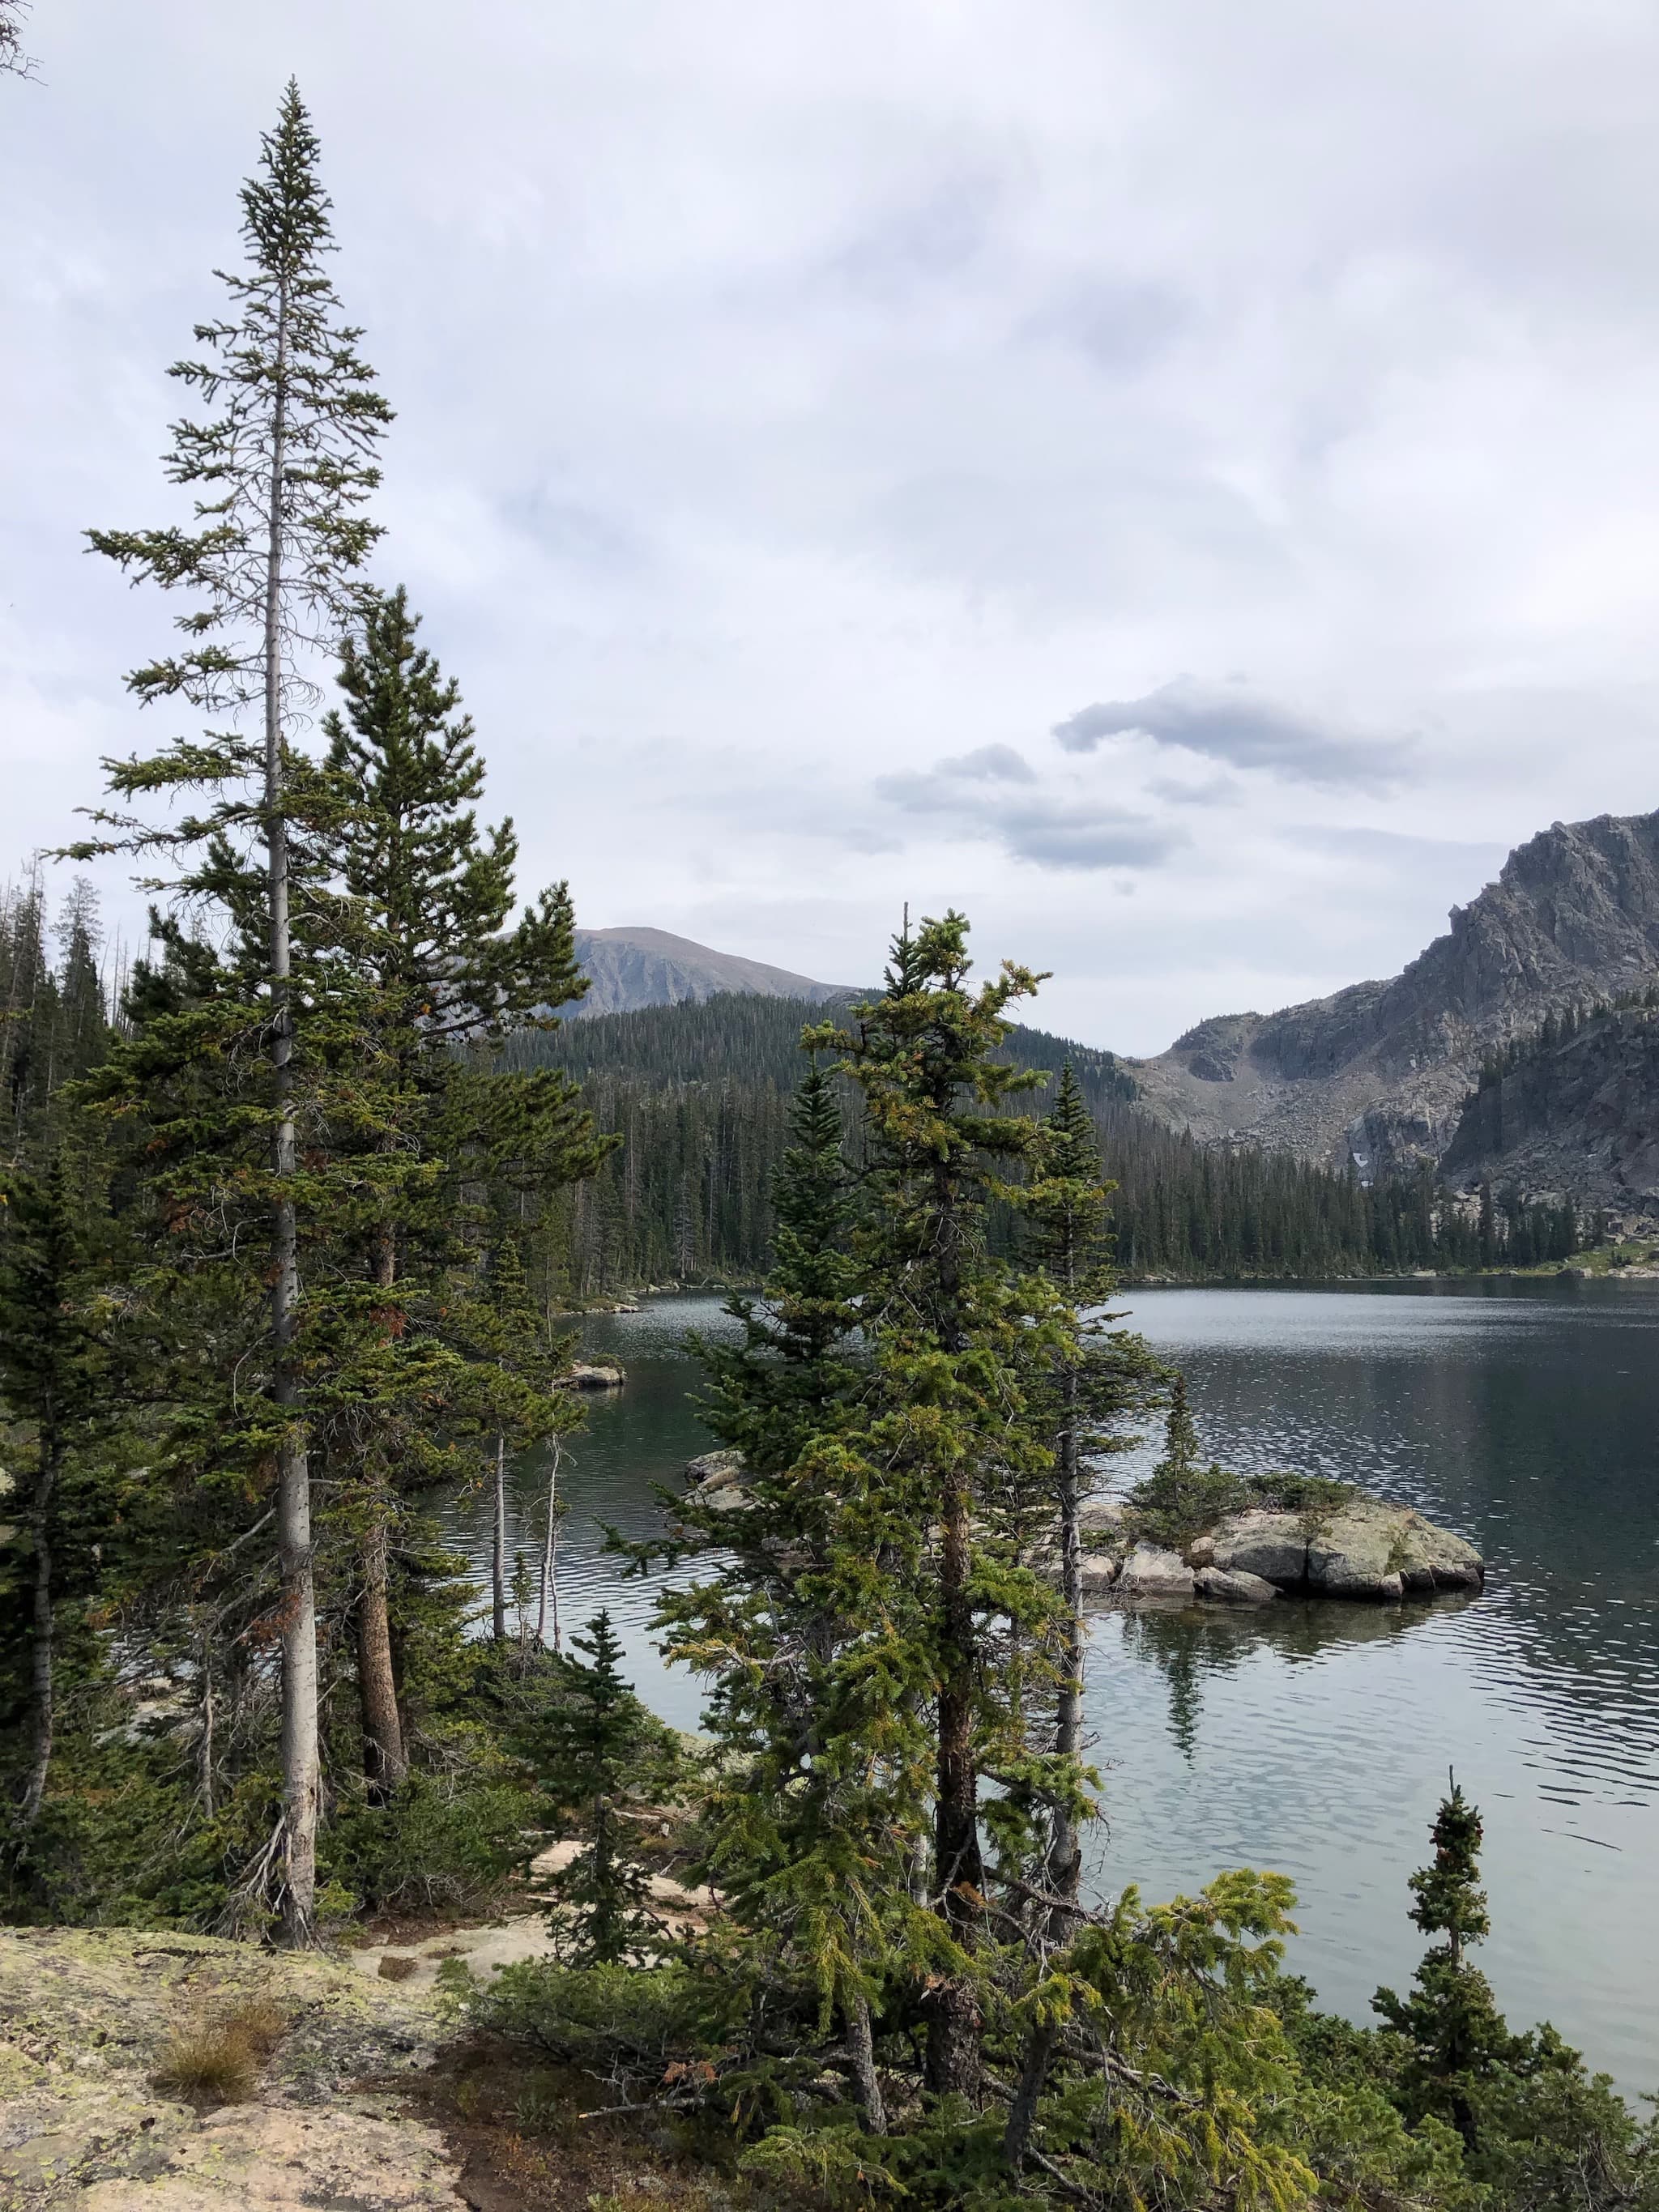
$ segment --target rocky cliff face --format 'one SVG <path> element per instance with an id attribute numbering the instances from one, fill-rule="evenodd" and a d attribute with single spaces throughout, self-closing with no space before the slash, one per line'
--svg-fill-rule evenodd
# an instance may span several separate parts
<path id="1" fill-rule="evenodd" d="M 1483 1058 L 1494 1046 L 1534 1030 L 1548 1012 L 1625 993 L 1659 977 L 1659 813 L 1553 825 L 1511 853 L 1497 881 L 1450 915 L 1450 927 L 1394 980 L 1366 982 L 1265 1018 L 1252 1012 L 1201 1023 L 1158 1059 L 1134 1066 L 1147 1105 L 1203 1138 L 1248 1137 L 1332 1163 L 1351 1157 L 1371 1172 L 1441 1154 L 1450 1142 Z"/>
<path id="2" fill-rule="evenodd" d="M 1462 1186 L 1484 1179 L 1497 1184 L 1513 1182 L 1527 1192 L 1558 1191 L 1613 1208 L 1633 1206 L 1646 1211 L 1659 1203 L 1659 1011 L 1638 1009 L 1615 1012 L 1589 1023 L 1565 1043 L 1531 1053 L 1510 1071 L 1470 1097 L 1440 1164 L 1449 1180 Z"/>

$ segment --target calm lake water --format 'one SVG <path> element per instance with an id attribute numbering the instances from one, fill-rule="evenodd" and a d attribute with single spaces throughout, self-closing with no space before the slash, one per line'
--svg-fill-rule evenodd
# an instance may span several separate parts
<path id="1" fill-rule="evenodd" d="M 1365 1289 L 1142 1290 L 1125 1297 L 1133 1325 L 1185 1369 L 1206 1449 L 1244 1470 L 1290 1466 L 1353 1479 L 1468 1535 L 1488 1558 L 1489 1585 L 1480 1599 L 1383 1608 L 1279 1604 L 1263 1613 L 1103 1610 L 1094 1618 L 1087 1694 L 1109 1816 L 1097 1832 L 1093 1880 L 1103 1893 L 1134 1881 L 1152 1899 L 1195 1887 L 1230 1865 L 1274 1868 L 1294 1877 L 1301 1905 L 1291 1961 L 1330 2005 L 1363 2020 L 1379 1980 L 1405 1985 L 1420 1951 L 1406 1891 L 1450 1765 L 1486 1817 L 1485 1872 L 1494 1928 L 1481 1960 L 1514 2023 L 1547 2015 L 1629 2092 L 1659 2083 L 1659 1284 L 1417 1284 Z M 605 1602 L 625 1639 L 641 1696 L 677 1725 L 697 1725 L 697 1689 L 653 1650 L 650 1582 L 623 1578 L 602 1549 L 599 1517 L 636 1536 L 660 1525 L 653 1491 L 709 1443 L 686 1399 L 699 1374 L 679 1347 L 684 1330 L 722 1326 L 716 1301 L 667 1297 L 641 1314 L 590 1319 L 586 1346 L 625 1361 L 628 1388 L 592 1405 L 589 1427 L 566 1453 L 559 1592 L 566 1631 Z M 545 1471 L 532 1455 L 516 1471 L 517 1544 L 538 1556 Z M 485 1567 L 489 1537 L 481 1500 L 456 1520 L 455 1538 Z M 1155 1455 L 1149 1444 L 1116 1473 L 1132 1481 Z"/>

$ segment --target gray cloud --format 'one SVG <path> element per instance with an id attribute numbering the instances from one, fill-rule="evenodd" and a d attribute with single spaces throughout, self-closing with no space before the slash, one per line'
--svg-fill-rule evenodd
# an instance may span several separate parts
<path id="1" fill-rule="evenodd" d="M 1137 734 L 1245 769 L 1261 769 L 1291 780 L 1326 787 L 1380 787 L 1401 780 L 1411 749 L 1401 739 L 1342 740 L 1298 711 L 1236 684 L 1212 686 L 1183 676 L 1139 699 L 1094 703 L 1053 726 L 1052 733 L 1068 752 L 1088 752 L 1111 737 Z"/>
<path id="2" fill-rule="evenodd" d="M 1091 871 L 1116 867 L 1141 869 L 1164 866 L 1187 841 L 1182 833 L 1129 810 L 1057 803 L 1014 811 L 1000 824 L 1004 844 L 1012 857 L 1035 865 L 1061 869 Z"/>
<path id="3" fill-rule="evenodd" d="M 1035 773 L 1018 750 L 1004 744 L 989 744 L 964 755 L 944 759 L 938 763 L 935 774 L 959 778 L 1032 783 L 1036 781 Z"/>
<path id="4" fill-rule="evenodd" d="M 1281 1005 L 1403 963 L 1491 870 L 1487 855 L 1552 820 L 1650 806 L 1658 707 L 1649 581 L 1659 524 L 1659 444 L 1650 435 L 1659 210 L 1648 86 L 1659 69 L 1659 11 L 1516 0 L 1507 12 L 1410 0 L 1361 15 L 1285 0 L 1122 9 L 1009 8 L 770 9 L 734 40 L 668 0 L 607 11 L 498 0 L 455 42 L 434 0 L 405 0 L 406 65 L 386 70 L 381 10 L 292 0 L 280 10 L 82 0 L 30 19 L 45 82 L 1 103 L 0 383 L 20 425 L 0 516 L 0 705 L 9 816 L 0 878 L 100 796 L 99 758 L 151 743 L 121 672 L 153 658 L 179 610 L 82 554 L 85 526 L 189 521 L 155 461 L 179 397 L 165 375 L 236 257 L 237 191 L 290 69 L 313 108 L 342 248 L 334 274 L 393 405 L 374 575 L 405 582 L 479 724 L 492 812 L 516 817 L 527 885 L 568 875 L 583 924 L 656 923 L 805 973 L 872 975 L 902 900 L 971 903 L 981 946 L 1060 969 L 1042 1006 L 1083 1036 L 1148 1049 L 1224 1004 Z M 1021 766 L 1009 735 L 1095 699 Z M 144 900 L 110 866 L 111 925 L 142 930 Z M 1155 679 L 1249 667 L 1262 689 Z M 1100 84 L 1131 86 L 1102 135 Z M 805 918 L 827 880 L 839 919 Z"/>
<path id="5" fill-rule="evenodd" d="M 958 834 L 994 841 L 1015 860 L 1046 868 L 1091 871 L 1116 867 L 1154 867 L 1163 865 L 1185 841 L 1184 834 L 1145 814 L 1088 798 L 1036 792 L 1018 796 L 987 785 L 1034 785 L 1036 778 L 1023 757 L 1011 747 L 993 744 L 963 757 L 942 760 L 930 771 L 895 775 L 877 780 L 876 791 L 888 803 L 912 814 L 939 818 Z"/>

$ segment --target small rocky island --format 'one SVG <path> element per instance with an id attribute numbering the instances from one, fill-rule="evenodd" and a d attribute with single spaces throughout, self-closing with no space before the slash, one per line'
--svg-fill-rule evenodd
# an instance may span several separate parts
<path id="1" fill-rule="evenodd" d="M 1352 1486 L 1318 1479 L 1263 1478 L 1252 1486 L 1261 1499 L 1224 1512 L 1184 1540 L 1157 1540 L 1135 1499 L 1097 1496 L 1080 1508 L 1083 1587 L 1088 1599 L 1254 1605 L 1290 1598 L 1393 1603 L 1450 1592 L 1478 1592 L 1485 1583 L 1485 1561 L 1468 1541 L 1431 1523 L 1413 1508 L 1389 1504 Z M 685 1469 L 690 1493 L 702 1506 L 740 1512 L 747 1503 L 741 1454 L 726 1449 L 695 1458 Z M 1058 1575 L 1058 1534 L 1037 1553 L 1034 1563 Z"/>
<path id="2" fill-rule="evenodd" d="M 1194 1599 L 1230 1604 L 1266 1603 L 1281 1596 L 1392 1603 L 1449 1591 L 1479 1591 L 1484 1584 L 1484 1561 L 1466 1540 L 1431 1523 L 1413 1509 L 1388 1504 L 1356 1489 L 1343 1502 L 1295 1510 L 1251 1506 L 1226 1515 L 1182 1546 L 1161 1545 L 1134 1535 L 1130 1510 L 1120 1500 L 1094 1499 L 1083 1508 L 1085 1591 L 1121 1598 Z"/>

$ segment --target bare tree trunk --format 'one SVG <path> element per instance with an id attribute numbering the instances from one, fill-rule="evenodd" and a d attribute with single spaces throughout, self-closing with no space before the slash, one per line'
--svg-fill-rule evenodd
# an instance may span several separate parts
<path id="1" fill-rule="evenodd" d="M 211 1821 L 216 1813 L 215 1741 L 216 1711 L 211 1660 L 211 1626 L 204 1618 L 198 1638 L 201 1690 L 198 1755 L 198 1785 L 205 1819 Z"/>
<path id="2" fill-rule="evenodd" d="M 364 1767 L 371 1802 L 384 1803 L 407 1777 L 408 1765 L 393 1663 L 388 1599 L 388 1561 L 392 1503 L 381 1485 L 373 1485 L 366 1499 L 368 1519 L 360 1540 L 361 1586 L 357 1612 L 357 1672 Z M 374 1275 L 378 1287 L 390 1291 L 396 1279 L 396 1238 L 392 1224 L 382 1224 L 375 1240 Z"/>
<path id="3" fill-rule="evenodd" d="M 498 1643 L 506 1638 L 506 1500 L 504 1434 L 497 1433 L 495 1466 L 494 1527 L 492 1563 L 492 1634 Z"/>
<path id="4" fill-rule="evenodd" d="M 1075 1370 L 1065 1377 L 1066 1423 L 1057 1440 L 1061 1583 L 1064 1607 L 1062 1678 L 1057 1701 L 1054 1750 L 1063 1757 L 1076 1757 L 1083 1745 L 1082 1680 L 1084 1643 L 1082 1609 L 1081 1541 L 1077 1402 L 1079 1389 Z M 1074 1906 L 1080 1891 L 1081 1846 L 1076 1822 L 1068 1807 L 1056 1806 L 1054 1813 L 1048 1863 L 1048 1886 L 1050 1894 Z M 1050 1939 L 1063 1942 L 1070 1934 L 1066 1912 L 1056 1906 L 1051 1917 Z"/>
<path id="5" fill-rule="evenodd" d="M 387 1600 L 388 1518 L 382 1498 L 375 1498 L 374 1518 L 361 1543 L 362 1583 L 357 1613 L 357 1666 L 365 1773 L 371 1802 L 384 1803 L 404 1781 L 408 1771 L 393 1668 Z"/>
<path id="6" fill-rule="evenodd" d="M 1054 1748 L 1060 1755 L 1075 1756 L 1082 1747 L 1082 1674 L 1084 1638 L 1082 1613 L 1080 1506 L 1078 1443 L 1079 1380 L 1073 1367 L 1064 1376 L 1062 1425 L 1056 1440 L 1062 1595 L 1065 1605 L 1063 1672 L 1057 1703 Z M 1047 1887 L 1054 1902 L 1049 1908 L 1044 1941 L 1048 1945 L 1064 1946 L 1074 1930 L 1081 1888 L 1082 1850 L 1077 1824 L 1068 1806 L 1054 1806 L 1047 1863 Z M 1030 2030 L 1005 2131 L 1004 2156 L 1016 2172 L 1024 2166 L 1058 2034 L 1057 2024 L 1038 2022 Z"/>
<path id="7" fill-rule="evenodd" d="M 558 1513 L 557 1485 L 562 1457 L 561 1442 L 556 1435 L 550 1441 L 551 1461 L 547 1501 L 547 1513 L 536 1636 L 538 1645 L 545 1644 L 550 1601 L 555 1651 L 560 1650 L 556 1570 Z"/>
<path id="8" fill-rule="evenodd" d="M 279 304 L 268 520 L 264 639 L 264 794 L 272 1006 L 272 1061 L 276 1120 L 272 1158 L 278 1193 L 273 1212 L 271 1319 L 276 1401 L 284 1415 L 285 1431 L 279 1445 L 276 1526 L 283 1595 L 283 1937 L 292 1946 L 314 1942 L 316 1837 L 319 1808 L 317 1641 L 309 1469 L 293 1348 L 299 1292 L 297 1223 L 295 1204 L 283 1188 L 296 1172 L 296 1133 L 293 1105 L 289 874 L 282 751 L 282 605 L 288 360 L 286 290 Z"/>
<path id="9" fill-rule="evenodd" d="M 884 2102 L 875 2066 L 869 2006 L 862 1993 L 855 1993 L 842 1999 L 842 2009 L 856 2099 L 866 2130 L 873 2135 L 885 2135 L 887 2129 Z"/>
<path id="10" fill-rule="evenodd" d="M 54 1739 L 54 1667 L 55 1613 L 52 1581 L 50 1505 L 62 1455 L 55 1442 L 40 1438 L 40 1461 L 34 1484 L 32 1516 L 35 1551 L 33 1602 L 33 1638 L 31 1687 L 34 1746 L 19 1818 L 24 1831 L 32 1827 L 40 1814 L 48 1778 Z"/>

